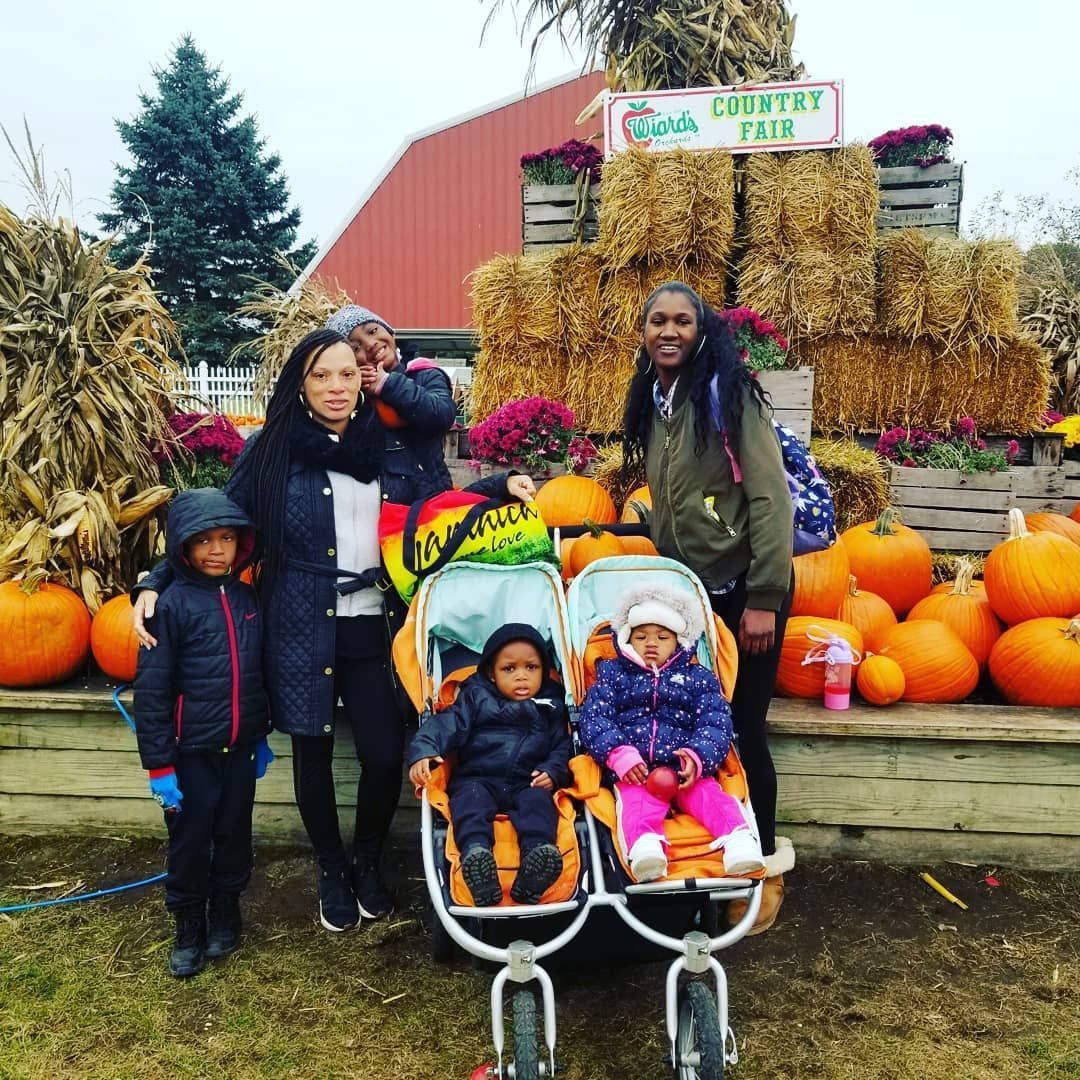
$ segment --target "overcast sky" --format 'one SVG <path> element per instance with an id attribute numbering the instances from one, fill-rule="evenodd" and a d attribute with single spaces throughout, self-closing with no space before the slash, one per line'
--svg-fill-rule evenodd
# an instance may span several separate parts
<path id="1" fill-rule="evenodd" d="M 290 0 L 189 0 L 152 5 L 143 0 L 8 0 L 0 34 L 0 123 L 19 138 L 24 114 L 51 170 L 70 170 L 80 218 L 88 226 L 107 199 L 116 163 L 126 155 L 112 122 L 138 111 L 138 92 L 155 90 L 152 68 L 166 64 L 178 39 L 186 32 L 244 95 L 244 111 L 255 114 L 268 147 L 279 153 L 303 221 L 300 238 L 326 239 L 407 135 L 522 90 L 528 50 L 520 45 L 511 9 L 502 10 L 482 46 L 479 37 L 488 5 L 481 0 Z M 965 161 L 965 223 L 980 199 L 998 189 L 1014 194 L 1046 192 L 1061 200 L 1080 201 L 1080 186 L 1065 175 L 1080 164 L 1078 132 L 1080 5 L 1071 0 L 1028 0 L 1022 6 L 997 0 L 909 0 L 902 4 L 865 0 L 793 0 L 799 21 L 794 45 L 810 76 L 845 79 L 847 139 L 867 139 L 889 128 L 936 121 L 954 129 L 956 157 Z M 537 74 L 541 82 L 576 70 L 582 61 L 553 44 L 542 51 Z M 0 199 L 20 212 L 25 206 L 6 147 L 0 146 Z"/>

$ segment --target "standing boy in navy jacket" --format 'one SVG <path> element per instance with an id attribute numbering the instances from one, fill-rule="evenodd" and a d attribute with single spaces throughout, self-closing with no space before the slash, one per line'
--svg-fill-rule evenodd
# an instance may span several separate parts
<path id="1" fill-rule="evenodd" d="M 175 574 L 173 586 L 162 596 L 151 624 L 158 647 L 140 651 L 135 686 L 135 721 L 140 757 L 149 774 L 151 794 L 163 807 L 169 839 L 165 905 L 176 919 L 176 937 L 169 964 L 171 974 L 183 978 L 202 971 L 206 957 L 221 958 L 238 948 L 241 928 L 239 900 L 252 871 L 252 812 L 256 781 L 272 758 L 265 741 L 270 722 L 263 685 L 261 628 L 254 590 L 237 577 L 255 550 L 255 530 L 246 515 L 220 490 L 207 488 L 180 492 L 170 506 L 167 525 L 167 557 Z"/>

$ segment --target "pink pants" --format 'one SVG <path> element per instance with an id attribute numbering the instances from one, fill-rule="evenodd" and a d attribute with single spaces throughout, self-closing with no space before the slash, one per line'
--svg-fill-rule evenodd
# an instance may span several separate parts
<path id="1" fill-rule="evenodd" d="M 690 815 L 718 840 L 726 839 L 737 830 L 750 828 L 751 824 L 740 802 L 733 796 L 725 792 L 713 777 L 698 779 L 691 787 L 677 792 L 672 804 L 678 809 Z M 619 838 L 624 852 L 628 853 L 638 838 L 647 833 L 656 833 L 663 839 L 663 823 L 668 811 L 668 803 L 651 795 L 645 786 L 621 782 L 615 782 L 616 807 Z"/>

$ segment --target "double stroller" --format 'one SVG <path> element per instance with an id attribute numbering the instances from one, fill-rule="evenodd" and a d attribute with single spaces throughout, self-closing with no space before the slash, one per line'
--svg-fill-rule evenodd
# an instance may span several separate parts
<path id="1" fill-rule="evenodd" d="M 665 822 L 668 851 L 668 877 L 643 884 L 633 882 L 614 834 L 614 794 L 601 784 L 601 768 L 581 753 L 571 761 L 572 785 L 554 794 L 560 817 L 557 841 L 564 858 L 564 872 L 535 905 L 516 905 L 506 896 L 520 857 L 511 824 L 500 815 L 495 821 L 495 855 L 504 889 L 503 901 L 494 907 L 476 907 L 462 878 L 445 791 L 446 768 L 439 769 L 421 797 L 421 838 L 424 875 L 433 908 L 432 953 L 437 960 L 450 959 L 456 948 L 498 966 L 491 989 L 492 1038 L 496 1062 L 486 1070 L 489 1080 L 528 1080 L 557 1076 L 555 998 L 552 980 L 540 962 L 572 944 L 592 914 L 607 908 L 635 939 L 677 954 L 666 976 L 665 1009 L 673 1076 L 714 1080 L 739 1058 L 729 1022 L 726 972 L 714 955 L 747 935 L 760 909 L 760 874 L 739 878 L 725 877 L 721 853 L 710 848 L 711 837 L 693 819 L 677 813 Z M 736 649 L 730 632 L 714 617 L 698 577 L 677 562 L 659 557 L 621 556 L 594 561 L 572 581 L 566 593 L 558 570 L 541 562 L 509 567 L 453 562 L 423 581 L 393 649 L 396 669 L 420 714 L 420 722 L 452 701 L 458 684 L 475 670 L 483 644 L 495 629 L 507 622 L 530 623 L 546 638 L 566 700 L 576 744 L 577 717 L 596 663 L 612 645 L 605 629 L 627 588 L 647 582 L 686 592 L 701 605 L 706 629 L 698 648 L 698 661 L 714 669 L 728 698 L 734 681 Z M 725 789 L 749 805 L 744 771 L 733 746 L 718 776 Z M 738 897 L 748 901 L 744 916 L 734 926 L 721 930 L 721 906 Z M 675 926 L 686 931 L 675 937 L 668 920 L 654 917 L 667 906 L 694 913 Z M 512 1038 L 508 1048 L 503 1011 L 508 988 L 512 997 Z M 536 988 L 540 992 L 542 1042 L 538 1042 Z"/>

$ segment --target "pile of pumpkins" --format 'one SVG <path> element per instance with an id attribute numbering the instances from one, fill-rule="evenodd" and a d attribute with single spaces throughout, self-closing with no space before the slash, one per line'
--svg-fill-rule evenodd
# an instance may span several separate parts
<path id="1" fill-rule="evenodd" d="M 962 701 L 973 692 L 985 672 L 1008 703 L 1032 706 L 1080 706 L 1080 505 L 1071 515 L 1009 511 L 1009 536 L 989 552 L 982 581 L 973 580 L 971 564 L 961 563 L 955 580 L 932 588 L 931 550 L 919 533 L 901 524 L 890 507 L 876 520 L 848 528 L 831 548 L 794 559 L 796 584 L 792 615 L 786 628 L 776 686 L 780 695 L 821 699 L 824 681 L 823 665 L 801 663 L 821 635 L 839 635 L 864 657 L 855 677 L 860 694 L 871 704 L 886 705 L 898 700 L 926 703 Z"/>
<path id="2" fill-rule="evenodd" d="M 43 686 L 63 681 L 84 670 L 91 653 L 102 672 L 118 682 L 131 682 L 135 676 L 138 647 L 133 628 L 131 603 L 126 595 L 115 597 L 103 604 L 93 617 L 81 597 L 66 586 L 52 582 L 32 583 L 10 580 L 0 584 L 0 686 L 21 688 Z"/>

